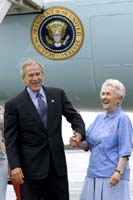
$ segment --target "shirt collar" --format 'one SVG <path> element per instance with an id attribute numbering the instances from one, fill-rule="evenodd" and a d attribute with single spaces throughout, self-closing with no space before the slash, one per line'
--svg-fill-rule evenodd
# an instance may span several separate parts
<path id="1" fill-rule="evenodd" d="M 105 113 L 104 119 L 107 118 L 113 118 L 121 111 L 121 107 L 119 105 L 113 112 L 108 114 L 109 113 Z"/>
<path id="2" fill-rule="evenodd" d="M 42 87 L 41 87 L 39 92 L 43 98 L 45 96 L 44 93 L 44 91 Z"/>
<path id="3" fill-rule="evenodd" d="M 30 96 L 34 99 L 35 99 L 38 92 L 36 92 L 32 91 L 28 86 L 27 89 L 27 90 Z M 44 94 L 44 91 L 42 87 L 41 87 L 39 92 L 42 96 L 42 97 L 46 96 Z"/>

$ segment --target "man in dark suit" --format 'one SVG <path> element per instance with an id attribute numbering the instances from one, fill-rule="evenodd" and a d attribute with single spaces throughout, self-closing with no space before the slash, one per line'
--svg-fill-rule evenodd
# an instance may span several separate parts
<path id="1" fill-rule="evenodd" d="M 45 87 L 41 84 L 44 78 L 44 74 L 42 65 L 34 60 L 27 60 L 22 66 L 21 75 L 26 87 L 23 91 L 14 98 L 8 101 L 5 105 L 5 140 L 8 158 L 11 171 L 11 176 L 17 183 L 21 184 L 21 200 L 69 200 L 67 169 L 61 130 L 62 119 L 62 115 L 66 117 L 67 121 L 71 123 L 71 126 L 74 132 L 74 138 L 77 143 L 84 137 L 85 128 L 84 123 L 81 117 L 73 107 L 62 89 Z M 44 112 L 40 114 L 41 111 L 38 96 L 40 96 L 43 103 Z"/>

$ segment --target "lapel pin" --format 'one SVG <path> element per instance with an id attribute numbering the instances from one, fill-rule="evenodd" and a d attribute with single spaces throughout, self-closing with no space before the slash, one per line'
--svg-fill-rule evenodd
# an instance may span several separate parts
<path id="1" fill-rule="evenodd" d="M 51 101 L 52 103 L 56 101 L 54 100 L 53 98 Z"/>

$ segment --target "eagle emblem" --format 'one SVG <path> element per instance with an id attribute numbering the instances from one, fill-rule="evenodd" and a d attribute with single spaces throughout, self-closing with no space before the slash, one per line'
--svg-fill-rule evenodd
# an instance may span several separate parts
<path id="1" fill-rule="evenodd" d="M 83 27 L 81 22 L 77 15 L 72 11 L 67 8 L 59 6 L 55 6 L 47 9 L 42 13 L 37 16 L 34 20 L 32 24 L 31 31 L 31 36 L 32 42 L 35 48 L 38 52 L 44 56 L 49 59 L 56 60 L 62 60 L 67 59 L 71 57 L 77 53 L 80 49 L 82 45 L 83 41 L 84 35 Z"/>
<path id="2" fill-rule="evenodd" d="M 66 32 L 67 24 L 61 21 L 59 21 L 55 20 L 55 21 L 50 22 L 46 27 L 48 31 L 49 35 L 46 35 L 46 39 L 47 43 L 55 46 L 56 47 L 61 47 L 62 45 L 66 45 L 68 40 L 69 40 L 70 37 L 68 33 L 66 36 Z"/>

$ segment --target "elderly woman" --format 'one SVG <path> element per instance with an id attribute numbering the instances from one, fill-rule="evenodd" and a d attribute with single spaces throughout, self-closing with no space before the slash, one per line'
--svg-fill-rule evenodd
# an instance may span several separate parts
<path id="1" fill-rule="evenodd" d="M 100 97 L 103 107 L 106 112 L 97 116 L 95 120 L 86 131 L 86 141 L 80 142 L 79 147 L 85 150 L 91 150 L 90 159 L 86 177 L 82 192 L 79 200 L 130 200 L 129 187 L 129 178 L 130 174 L 129 163 L 129 158 L 131 154 L 132 137 L 133 133 L 131 122 L 129 118 L 121 108 L 121 103 L 125 96 L 125 87 L 121 82 L 117 80 L 109 79 L 104 82 L 101 88 Z"/>
<path id="2" fill-rule="evenodd" d="M 1 105 L 0 108 L 0 200 L 5 200 L 6 198 L 6 190 L 7 186 L 8 174 L 8 164 L 6 155 L 4 142 L 3 137 L 4 122 L 3 121 L 4 109 Z"/>

